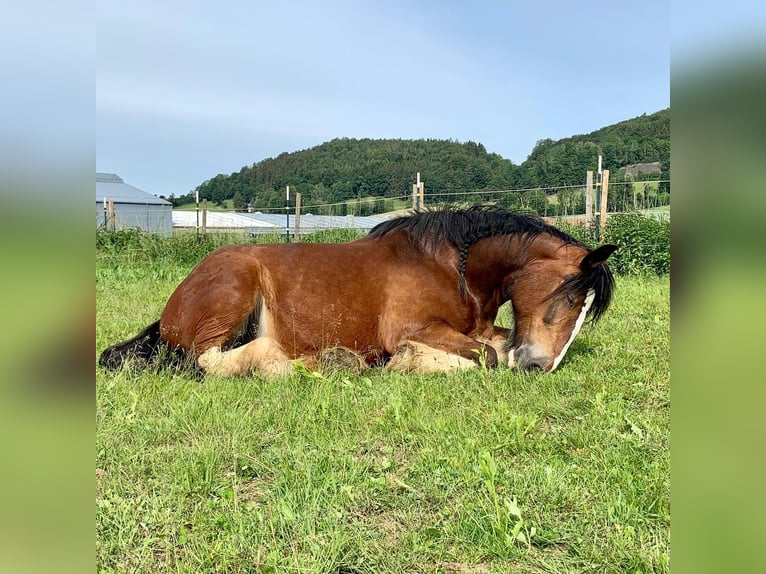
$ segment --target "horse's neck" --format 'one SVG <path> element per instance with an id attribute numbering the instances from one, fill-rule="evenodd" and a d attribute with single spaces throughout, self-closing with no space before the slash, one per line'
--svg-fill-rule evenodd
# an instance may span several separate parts
<path id="1" fill-rule="evenodd" d="M 532 242 L 524 244 L 516 237 L 506 237 L 499 236 L 487 238 L 476 243 L 469 249 L 468 270 L 479 270 L 479 274 L 484 277 L 497 275 L 504 276 L 513 271 L 522 267 L 528 263 L 531 257 L 537 256 L 536 250 L 528 250 Z"/>
<path id="2" fill-rule="evenodd" d="M 466 269 L 466 280 L 469 286 L 473 285 L 476 289 L 486 292 L 505 289 L 510 279 L 536 259 L 554 257 L 556 248 L 561 243 L 554 243 L 551 238 L 546 235 L 541 235 L 530 239 L 523 239 L 519 237 L 496 236 L 482 240 L 473 245 L 469 253 Z"/>

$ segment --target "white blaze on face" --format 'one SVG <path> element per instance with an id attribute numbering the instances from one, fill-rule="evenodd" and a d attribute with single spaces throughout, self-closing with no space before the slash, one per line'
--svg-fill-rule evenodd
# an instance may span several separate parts
<path id="1" fill-rule="evenodd" d="M 569 347 L 581 329 L 585 321 L 586 316 L 593 303 L 595 296 L 595 291 L 591 288 L 587 294 L 582 307 L 580 314 L 577 319 L 569 339 L 562 349 L 561 351 L 554 361 L 549 373 L 555 370 L 565 355 Z"/>

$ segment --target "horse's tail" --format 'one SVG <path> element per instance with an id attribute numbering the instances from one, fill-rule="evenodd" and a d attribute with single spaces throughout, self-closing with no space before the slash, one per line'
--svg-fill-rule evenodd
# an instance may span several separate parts
<path id="1" fill-rule="evenodd" d="M 102 352 L 99 359 L 99 365 L 111 370 L 115 370 L 121 367 L 125 361 L 131 358 L 139 359 L 144 362 L 149 362 L 158 352 L 162 348 L 166 346 L 160 337 L 160 321 L 158 320 L 148 326 L 137 335 L 132 338 L 109 347 Z"/>

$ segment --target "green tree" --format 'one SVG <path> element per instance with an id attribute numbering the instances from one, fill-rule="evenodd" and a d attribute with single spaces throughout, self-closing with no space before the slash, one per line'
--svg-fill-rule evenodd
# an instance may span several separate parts
<path id="1" fill-rule="evenodd" d="M 247 209 L 247 201 L 242 193 L 239 190 L 234 193 L 232 200 L 234 210 L 239 211 L 243 211 Z"/>

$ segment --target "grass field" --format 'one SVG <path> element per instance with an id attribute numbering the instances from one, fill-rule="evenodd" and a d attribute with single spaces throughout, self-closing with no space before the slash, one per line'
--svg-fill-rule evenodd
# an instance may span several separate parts
<path id="1" fill-rule="evenodd" d="M 203 382 L 180 372 L 97 371 L 96 494 L 96 558 L 99 572 L 274 572 L 359 573 L 654 572 L 669 572 L 669 277 L 618 277 L 614 304 L 596 327 L 585 327 L 554 374 L 524 374 L 503 368 L 451 375 L 409 376 L 372 369 L 362 376 L 301 373 L 271 383 L 255 378 L 206 378 Z M 129 251 L 96 256 L 97 350 L 132 335 L 159 316 L 165 300 L 194 264 Z"/>

